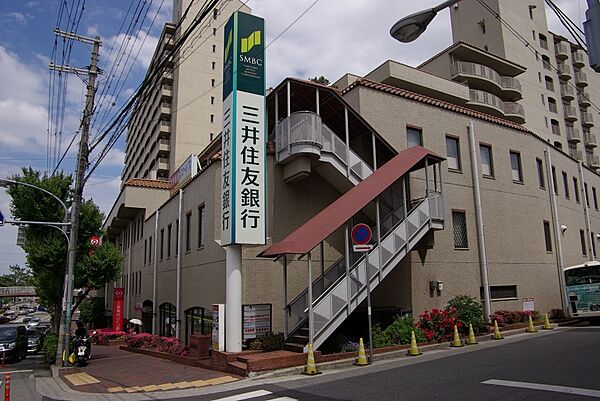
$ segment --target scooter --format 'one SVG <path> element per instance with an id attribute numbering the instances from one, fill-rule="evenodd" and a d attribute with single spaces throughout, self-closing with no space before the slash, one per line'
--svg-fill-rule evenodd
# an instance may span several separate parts
<path id="1" fill-rule="evenodd" d="M 73 342 L 73 350 L 75 358 L 75 364 L 80 367 L 83 367 L 87 365 L 87 361 L 91 358 L 91 340 L 96 333 L 95 330 L 92 334 L 92 336 L 76 337 Z"/>

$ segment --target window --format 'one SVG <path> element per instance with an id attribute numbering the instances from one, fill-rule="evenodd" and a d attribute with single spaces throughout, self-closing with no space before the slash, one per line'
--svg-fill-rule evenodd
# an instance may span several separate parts
<path id="1" fill-rule="evenodd" d="M 533 14 L 533 10 L 537 7 L 534 5 L 529 5 L 529 14 L 531 20 L 532 18 L 532 21 L 534 17 Z M 535 39 L 535 35 L 534 33 L 534 37 Z"/>
<path id="2" fill-rule="evenodd" d="M 144 265 L 148 264 L 147 263 L 147 238 L 144 242 Z"/>
<path id="3" fill-rule="evenodd" d="M 584 183 L 584 192 L 586 204 L 586 205 L 589 209 L 590 205 L 588 191 L 588 187 L 587 183 Z"/>
<path id="4" fill-rule="evenodd" d="M 149 263 L 152 263 L 152 248 L 153 250 L 152 242 L 153 238 L 151 237 L 153 236 L 149 237 L 149 244 L 148 255 L 148 259 Z"/>
<path id="5" fill-rule="evenodd" d="M 545 189 L 544 169 L 542 160 L 538 158 L 536 158 L 538 181 L 539 186 L 541 189 Z"/>
<path id="6" fill-rule="evenodd" d="M 553 80 L 551 77 L 547 76 L 545 76 L 545 83 L 546 89 L 550 91 L 554 91 L 555 90 Z"/>
<path id="7" fill-rule="evenodd" d="M 573 177 L 574 190 L 575 198 L 575 199 L 578 204 L 580 202 L 579 189 L 578 185 L 578 181 L 576 177 Z"/>
<path id="8" fill-rule="evenodd" d="M 487 145 L 480 145 L 480 153 L 482 169 L 482 175 L 485 177 L 493 177 L 494 172 L 493 171 L 493 166 L 492 153 L 491 146 Z"/>
<path id="9" fill-rule="evenodd" d="M 543 105 L 547 104 L 545 102 L 545 98 L 544 94 L 539 95 L 541 96 L 541 101 L 542 105 Z"/>
<path id="10" fill-rule="evenodd" d="M 552 242 L 551 237 L 550 222 L 548 221 L 544 221 L 543 224 L 545 243 L 546 251 L 548 252 L 552 252 Z"/>
<path id="11" fill-rule="evenodd" d="M 550 121 L 552 133 L 559 136 L 561 135 L 559 122 L 555 119 L 551 119 Z"/>
<path id="12" fill-rule="evenodd" d="M 172 226 L 170 223 L 167 228 L 167 258 L 170 258 L 171 254 L 171 248 L 172 230 Z"/>
<path id="13" fill-rule="evenodd" d="M 215 97 L 213 95 L 212 97 L 211 95 L 210 100 L 211 105 L 214 105 L 215 101 Z"/>
<path id="14" fill-rule="evenodd" d="M 448 167 L 451 170 L 455 170 L 460 171 L 461 169 L 460 155 L 459 142 L 458 138 L 446 136 L 447 157 Z"/>
<path id="15" fill-rule="evenodd" d="M 499 286 L 490 286 L 490 296 L 491 300 L 497 300 L 504 299 L 517 298 L 517 285 L 501 285 Z M 484 297 L 484 292 L 483 287 L 480 287 L 480 297 L 483 301 Z"/>
<path id="16" fill-rule="evenodd" d="M 421 146 L 423 145 L 422 140 L 422 133 L 421 129 L 409 127 L 407 127 L 407 146 L 408 148 L 416 146 Z"/>
<path id="17" fill-rule="evenodd" d="M 568 199 L 570 198 L 569 188 L 568 179 L 567 173 L 563 171 L 562 173 L 564 190 L 565 192 L 565 198 Z"/>
<path id="18" fill-rule="evenodd" d="M 211 86 L 214 87 L 215 85 L 215 79 L 211 79 Z"/>
<path id="19" fill-rule="evenodd" d="M 191 249 L 191 212 L 189 212 L 186 216 L 186 243 L 186 252 L 189 252 Z"/>
<path id="20" fill-rule="evenodd" d="M 164 233 L 164 229 L 161 229 L 160 236 L 160 260 L 163 260 L 164 258 L 164 238 L 165 240 Z"/>
<path id="21" fill-rule="evenodd" d="M 540 34 L 539 35 L 540 46 L 545 49 L 548 49 L 548 43 L 546 35 Z"/>
<path id="22" fill-rule="evenodd" d="M 522 183 L 523 181 L 522 170 L 521 162 L 520 153 L 512 151 L 509 151 L 512 174 L 513 183 L 514 182 Z"/>
<path id="23" fill-rule="evenodd" d="M 215 53 L 216 51 L 216 45 L 212 45 L 212 52 Z"/>
<path id="24" fill-rule="evenodd" d="M 542 55 L 542 59 L 543 67 L 544 69 L 551 70 L 550 61 L 549 57 L 545 55 Z"/>
<path id="25" fill-rule="evenodd" d="M 580 230 L 581 252 L 582 251 L 582 256 L 587 256 L 586 243 L 585 236 L 585 232 L 584 230 Z"/>
<path id="26" fill-rule="evenodd" d="M 175 252 L 175 256 L 177 256 L 179 251 L 179 219 L 176 220 L 175 235 L 175 246 L 174 250 Z"/>
<path id="27" fill-rule="evenodd" d="M 199 249 L 200 248 L 204 246 L 204 238 L 205 230 L 203 225 L 204 221 L 205 211 L 205 205 L 202 205 L 198 207 L 198 241 L 197 239 L 198 244 L 197 244 Z"/>
<path id="28" fill-rule="evenodd" d="M 594 187 L 592 187 L 592 193 L 594 205 L 594 207 L 597 211 L 598 209 L 598 203 L 597 199 L 596 188 Z"/>
<path id="29" fill-rule="evenodd" d="M 210 123 L 214 123 L 214 116 L 215 118 L 214 114 L 211 114 L 210 117 Z"/>
<path id="30" fill-rule="evenodd" d="M 466 221 L 466 215 L 464 211 L 452 211 L 453 232 L 454 236 L 454 249 L 468 249 L 468 243 Z"/>
<path id="31" fill-rule="evenodd" d="M 554 113 L 558 113 L 558 111 L 557 104 L 555 99 L 551 97 L 548 97 L 548 105 L 549 111 Z"/>
<path id="32" fill-rule="evenodd" d="M 556 173 L 555 165 L 551 167 L 552 178 L 554 190 L 555 195 L 557 195 L 559 194 L 558 189 Z"/>
<path id="33" fill-rule="evenodd" d="M 213 28 L 213 35 L 216 35 L 217 31 L 217 28 Z"/>

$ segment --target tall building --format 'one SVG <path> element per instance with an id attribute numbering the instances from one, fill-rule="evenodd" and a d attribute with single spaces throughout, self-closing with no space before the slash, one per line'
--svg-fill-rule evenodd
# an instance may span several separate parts
<path id="1" fill-rule="evenodd" d="M 524 67 L 526 70 L 517 77 L 521 86 L 522 99 L 518 101 L 523 107 L 526 127 L 577 159 L 596 169 L 600 167 L 597 148 L 597 138 L 600 133 L 598 112 L 600 105 L 600 76 L 590 68 L 587 56 L 578 45 L 561 36 L 549 31 L 545 11 L 544 0 L 484 0 L 485 7 L 477 0 L 463 0 L 451 8 L 452 33 L 454 42 L 463 41 Z M 495 65 L 487 65 L 482 70 L 467 72 L 469 83 L 475 80 L 482 82 L 492 80 L 498 75 L 503 76 L 502 71 L 495 71 Z M 459 63 L 452 68 L 462 68 Z"/>
<path id="2" fill-rule="evenodd" d="M 142 95 L 142 100 L 137 104 L 130 121 L 127 134 L 125 164 L 122 175 L 123 184 L 133 178 L 167 180 L 190 155 L 200 153 L 221 131 L 221 114 L 223 27 L 231 14 L 238 9 L 245 12 L 251 12 L 240 0 L 221 0 L 176 53 L 163 74 L 150 85 Z M 150 65 L 157 65 L 172 52 L 173 47 L 193 22 L 200 11 L 203 3 L 191 0 L 175 0 L 173 7 L 173 23 L 166 23 Z M 187 14 L 178 29 L 176 23 L 181 20 L 187 9 Z"/>

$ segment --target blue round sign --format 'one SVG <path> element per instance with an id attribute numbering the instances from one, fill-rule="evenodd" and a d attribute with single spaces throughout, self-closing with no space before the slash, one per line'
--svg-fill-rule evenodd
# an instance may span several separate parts
<path id="1" fill-rule="evenodd" d="M 354 226 L 351 232 L 352 242 L 357 245 L 364 245 L 370 242 L 372 236 L 372 232 L 371 228 L 367 225 L 363 223 L 359 223 Z"/>

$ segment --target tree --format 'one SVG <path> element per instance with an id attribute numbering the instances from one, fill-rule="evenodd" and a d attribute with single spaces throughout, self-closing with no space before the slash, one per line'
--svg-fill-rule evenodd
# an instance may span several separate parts
<path id="1" fill-rule="evenodd" d="M 9 265 L 9 273 L 4 275 L 0 276 L 0 286 L 29 286 L 33 285 L 33 277 L 31 269 L 17 265 Z"/>
<path id="2" fill-rule="evenodd" d="M 314 78 L 310 78 L 309 81 L 320 84 L 325 85 L 329 85 L 330 83 L 330 82 L 327 78 L 323 76 L 317 77 L 315 76 Z"/>
<path id="3" fill-rule="evenodd" d="M 67 242 L 63 234 L 51 227 L 31 225 L 26 229 L 26 240 L 23 248 L 27 256 L 27 262 L 33 273 L 33 284 L 42 303 L 47 305 L 52 316 L 55 327 L 58 333 L 59 315 L 62 310 L 62 303 L 67 255 Z M 93 256 L 89 255 L 90 248 L 89 237 L 101 234 L 101 227 L 104 216 L 92 200 L 86 200 L 81 205 L 78 243 L 76 249 L 76 265 L 74 271 L 74 288 L 83 288 L 86 296 L 92 289 L 101 287 L 120 276 L 121 257 L 115 245 L 106 244 L 99 248 Z M 11 212 L 16 219 L 23 220 L 61 222 L 65 213 L 56 200 L 33 188 L 16 185 L 8 187 L 8 193 L 11 197 Z M 72 199 L 72 177 L 61 173 L 48 176 L 30 168 L 23 168 L 21 175 L 12 176 L 12 180 L 33 184 L 54 194 L 69 206 Z"/>
<path id="4" fill-rule="evenodd" d="M 105 308 L 103 300 L 99 298 L 93 298 L 82 302 L 79 308 L 80 310 L 80 314 L 79 319 L 83 322 L 87 323 L 91 323 L 95 327 L 104 327 L 106 318 L 105 317 Z"/>

